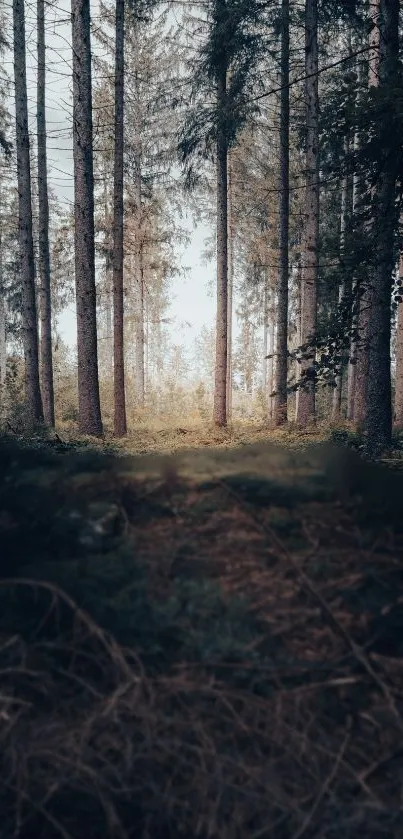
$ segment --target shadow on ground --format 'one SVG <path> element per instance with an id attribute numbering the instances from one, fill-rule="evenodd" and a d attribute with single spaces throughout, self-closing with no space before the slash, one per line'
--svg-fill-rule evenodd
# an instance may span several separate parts
<path id="1" fill-rule="evenodd" d="M 2 837 L 104 837 L 250 839 L 325 837 L 401 837 L 403 780 L 403 558 L 402 473 L 365 462 L 345 449 L 319 444 L 298 452 L 263 441 L 251 447 L 183 451 L 179 457 L 117 457 L 57 442 L 4 440 L 0 444 L 0 668 L 2 675 L 0 698 L 0 808 Z"/>

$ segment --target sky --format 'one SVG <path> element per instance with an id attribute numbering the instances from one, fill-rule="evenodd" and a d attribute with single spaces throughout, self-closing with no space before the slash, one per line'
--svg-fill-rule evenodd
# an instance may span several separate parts
<path id="1" fill-rule="evenodd" d="M 48 149 L 48 173 L 49 185 L 54 191 L 60 202 L 71 205 L 73 201 L 72 104 L 70 3 L 66 0 L 57 0 L 46 5 L 47 72 L 46 89 L 46 106 Z M 191 233 L 190 245 L 182 249 L 181 264 L 190 268 L 185 275 L 173 279 L 171 287 L 172 301 L 167 317 L 172 319 L 170 329 L 173 342 L 183 344 L 190 349 L 196 336 L 204 325 L 211 327 L 215 317 L 215 300 L 209 291 L 214 274 L 214 264 L 202 264 L 201 257 L 205 239 L 209 232 L 204 226 L 193 227 L 192 219 L 188 217 L 188 226 Z M 26 0 L 26 33 L 28 104 L 30 124 L 33 134 L 36 130 L 36 0 Z M 75 308 L 73 303 L 60 317 L 58 323 L 60 335 L 73 348 L 76 338 Z M 6 56 L 5 67 L 12 78 L 12 53 Z M 96 24 L 97 2 L 91 4 L 92 20 Z M 103 50 L 92 37 L 92 52 Z M 10 9 L 11 20 L 11 3 L 7 0 L 7 5 Z"/>

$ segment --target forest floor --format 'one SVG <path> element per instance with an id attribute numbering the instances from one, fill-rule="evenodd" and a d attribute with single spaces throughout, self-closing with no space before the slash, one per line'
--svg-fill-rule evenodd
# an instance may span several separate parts
<path id="1" fill-rule="evenodd" d="M 0 442 L 0 832 L 2 839 L 106 837 L 148 839 L 335 839 L 341 836 L 392 839 L 403 836 L 403 449 L 399 441 L 384 468 L 319 444 L 329 435 L 325 429 L 304 435 L 241 426 L 226 433 L 197 428 L 140 430 L 122 445 L 107 440 L 97 447 L 87 441 L 3 438 Z M 358 447 L 354 434 L 334 433 L 333 438 Z"/>

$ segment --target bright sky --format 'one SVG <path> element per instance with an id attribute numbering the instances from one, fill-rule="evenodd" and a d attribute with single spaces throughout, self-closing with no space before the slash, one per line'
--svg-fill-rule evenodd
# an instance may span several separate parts
<path id="1" fill-rule="evenodd" d="M 70 6 L 68 0 L 56 0 L 52 6 L 46 4 L 47 74 L 46 96 L 49 184 L 54 190 L 60 201 L 70 204 L 73 200 L 72 110 L 71 45 Z M 214 274 L 214 264 L 201 265 L 201 255 L 208 230 L 200 225 L 195 231 L 189 218 L 189 228 L 192 232 L 190 245 L 183 249 L 181 264 L 190 268 L 185 278 L 179 276 L 171 282 L 172 301 L 168 315 L 173 321 L 171 328 L 173 341 L 190 347 L 203 325 L 212 326 L 215 314 L 215 299 L 209 295 L 208 286 Z M 32 132 L 36 132 L 36 1 L 26 0 L 27 81 L 29 114 Z M 74 346 L 76 333 L 75 310 L 73 305 L 64 312 L 59 321 L 60 332 L 67 343 Z M 12 54 L 7 56 L 7 69 L 12 77 Z M 98 5 L 96 0 L 92 5 L 92 15 L 95 22 Z M 93 38 L 92 43 L 93 51 L 100 48 Z M 11 0 L 6 0 L 9 7 Z"/>

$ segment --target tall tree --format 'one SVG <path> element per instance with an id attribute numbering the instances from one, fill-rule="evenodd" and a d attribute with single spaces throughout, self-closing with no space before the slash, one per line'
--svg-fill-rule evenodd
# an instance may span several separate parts
<path id="1" fill-rule="evenodd" d="M 287 384 L 288 362 L 288 317 L 289 251 L 289 124 L 290 107 L 289 90 L 290 66 L 290 15 L 289 0 L 282 0 L 281 24 L 280 121 L 280 179 L 279 194 L 280 198 L 279 217 L 279 270 L 277 284 L 277 321 L 275 402 L 274 403 L 274 421 L 277 426 L 281 425 L 287 421 Z"/>
<path id="2" fill-rule="evenodd" d="M 94 436 L 102 436 L 98 370 L 94 235 L 94 193 L 91 60 L 90 29 L 90 0 L 72 0 L 73 95 L 73 141 L 74 175 L 75 249 L 75 269 L 77 324 L 78 394 L 79 406 L 79 426 L 82 433 Z"/>
<path id="3" fill-rule="evenodd" d="M 306 181 L 303 268 L 301 282 L 302 301 L 301 336 L 303 345 L 309 345 L 316 333 L 319 217 L 319 128 L 318 71 L 318 0 L 306 0 L 305 7 L 305 78 L 306 140 Z M 304 384 L 298 395 L 296 420 L 298 425 L 305 426 L 315 420 L 315 380 L 314 376 L 315 352 L 314 348 L 308 348 L 301 364 L 301 377 Z"/>
<path id="4" fill-rule="evenodd" d="M 124 296 L 123 273 L 124 266 L 123 247 L 123 226 L 124 218 L 123 187 L 124 131 L 123 119 L 124 113 L 124 0 L 116 0 L 115 82 L 115 144 L 114 167 L 114 230 L 113 275 L 114 327 L 114 431 L 117 436 L 124 436 L 127 432 L 125 393 L 124 348 Z"/>
<path id="5" fill-rule="evenodd" d="M 228 145 L 228 138 L 226 122 L 227 104 L 227 86 L 228 58 L 224 43 L 221 54 L 218 58 L 216 79 L 217 89 L 217 136 L 216 159 L 217 195 L 217 300 L 216 323 L 216 355 L 214 401 L 214 421 L 217 426 L 225 426 L 227 422 L 227 365 L 228 343 Z M 225 0 L 220 4 L 225 8 Z"/>
<path id="6" fill-rule="evenodd" d="M 38 61 L 37 76 L 37 118 L 38 192 L 38 233 L 39 257 L 38 261 L 40 294 L 39 298 L 40 332 L 41 389 L 45 422 L 50 426 L 55 425 L 52 342 L 51 301 L 51 282 L 49 240 L 49 208 L 47 174 L 46 121 L 46 107 L 45 94 L 46 74 L 45 55 L 45 0 L 37 0 L 37 57 Z"/>
<path id="7" fill-rule="evenodd" d="M 399 430 L 403 430 L 403 296 L 403 254 L 400 254 L 399 267 L 399 288 L 398 292 L 399 296 L 397 314 L 396 337 L 396 359 L 395 382 L 394 415 L 394 423 Z"/>
<path id="8" fill-rule="evenodd" d="M 368 320 L 368 366 L 367 407 L 364 427 L 368 446 L 372 451 L 390 446 L 392 431 L 391 364 L 390 350 L 391 338 L 391 304 L 395 255 L 395 236 L 398 224 L 397 212 L 396 189 L 401 150 L 396 153 L 393 136 L 394 132 L 388 126 L 388 134 L 381 130 L 382 143 L 376 182 L 372 194 L 373 229 L 375 248 L 375 259 L 371 272 L 371 301 Z M 392 116 L 396 90 L 401 86 L 401 75 L 399 59 L 399 0 L 379 0 L 379 59 L 377 65 L 378 84 L 376 90 L 376 100 L 382 108 L 386 99 Z M 377 127 L 381 129 L 378 116 Z"/>
<path id="9" fill-rule="evenodd" d="M 19 240 L 22 296 L 22 316 L 25 365 L 25 393 L 28 410 L 35 421 L 44 420 L 39 377 L 39 354 L 37 325 L 32 222 L 31 178 L 30 165 L 30 147 L 28 125 L 26 66 L 25 21 L 24 0 L 13 0 L 13 32 L 16 128 L 17 167 L 19 210 Z"/>

